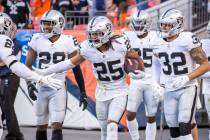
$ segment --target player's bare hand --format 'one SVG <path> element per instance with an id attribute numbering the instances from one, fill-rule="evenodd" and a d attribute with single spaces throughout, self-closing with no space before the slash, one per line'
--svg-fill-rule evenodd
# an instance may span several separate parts
<path id="1" fill-rule="evenodd" d="M 29 81 L 28 83 L 27 81 L 28 91 L 29 96 L 33 101 L 37 100 L 36 92 L 37 93 L 38 93 L 37 89 L 34 83 L 32 83 Z"/>
<path id="2" fill-rule="evenodd" d="M 172 85 L 171 83 L 172 88 L 177 89 L 184 87 L 184 86 L 188 81 L 189 83 L 189 77 L 186 75 L 182 76 L 179 76 L 173 80 Z"/>
<path id="3" fill-rule="evenodd" d="M 39 84 L 45 85 L 55 90 L 59 90 L 63 84 L 64 83 L 60 80 L 53 78 L 51 77 L 55 74 L 50 74 L 52 75 L 45 76 L 40 79 Z"/>
<path id="4" fill-rule="evenodd" d="M 81 93 L 79 106 L 80 108 L 83 104 L 83 111 L 86 109 L 88 104 L 87 99 L 86 93 Z"/>
<path id="5" fill-rule="evenodd" d="M 129 78 L 136 80 L 141 79 L 145 77 L 145 72 L 144 72 L 140 70 L 135 70 L 134 72 L 130 72 L 128 75 L 131 77 Z"/>

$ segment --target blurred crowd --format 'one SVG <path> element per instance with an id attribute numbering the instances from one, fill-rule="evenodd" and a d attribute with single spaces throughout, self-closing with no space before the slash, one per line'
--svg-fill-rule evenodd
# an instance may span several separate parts
<path id="1" fill-rule="evenodd" d="M 39 28 L 39 20 L 43 13 L 48 10 L 53 9 L 61 11 L 65 17 L 67 21 L 68 30 L 69 29 L 73 28 L 74 25 L 82 25 L 87 24 L 88 20 L 92 17 L 96 15 L 106 15 L 112 20 L 115 25 L 125 25 L 128 17 L 133 13 L 132 9 L 134 8 L 142 10 L 152 7 L 161 3 L 168 0 L 1 0 L 1 5 L 0 10 L 10 15 L 10 16 L 17 25 L 18 29 L 28 29 Z"/>

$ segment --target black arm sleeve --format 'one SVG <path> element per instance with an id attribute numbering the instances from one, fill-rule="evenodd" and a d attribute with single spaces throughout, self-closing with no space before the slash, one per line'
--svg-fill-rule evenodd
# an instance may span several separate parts
<path id="1" fill-rule="evenodd" d="M 82 73 L 82 72 L 79 65 L 78 65 L 72 69 L 74 73 L 75 78 L 79 87 L 81 93 L 85 93 L 85 88 L 84 79 Z"/>

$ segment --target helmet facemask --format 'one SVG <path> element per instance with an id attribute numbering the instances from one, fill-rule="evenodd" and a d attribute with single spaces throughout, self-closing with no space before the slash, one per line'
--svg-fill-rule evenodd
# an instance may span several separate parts
<path id="1" fill-rule="evenodd" d="M 104 33 L 100 31 L 88 31 L 87 33 L 89 44 L 91 44 L 92 47 L 98 48 L 102 46 L 103 44 L 102 40 L 103 40 Z"/>
<path id="2" fill-rule="evenodd" d="M 53 36 L 54 35 L 56 34 L 54 33 L 53 32 L 53 28 L 55 27 L 56 23 L 55 21 L 49 20 L 41 20 L 41 32 L 44 33 L 47 38 L 49 38 Z"/>
<path id="3" fill-rule="evenodd" d="M 130 25 L 133 31 L 135 31 L 137 35 L 142 35 L 148 32 L 149 30 L 149 26 L 150 28 L 149 22 L 148 24 L 146 20 L 134 20 L 134 19 L 131 21 L 131 25 Z"/>

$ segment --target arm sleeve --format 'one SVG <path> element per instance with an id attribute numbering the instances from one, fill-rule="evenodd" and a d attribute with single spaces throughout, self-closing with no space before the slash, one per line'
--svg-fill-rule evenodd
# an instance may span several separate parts
<path id="1" fill-rule="evenodd" d="M 15 56 L 13 55 L 9 56 L 7 58 L 3 59 L 3 62 L 10 68 L 12 72 L 16 74 L 18 76 L 27 80 L 38 82 L 41 80 L 41 76 L 40 76 L 37 74 L 33 72 L 23 64 L 19 62 Z"/>
<path id="2" fill-rule="evenodd" d="M 71 59 L 67 59 L 69 60 L 62 61 L 45 69 L 44 68 L 44 73 L 47 75 L 54 73 L 60 73 L 66 71 L 66 70 L 74 68 L 75 66 L 76 65 L 72 64 Z"/>
<path id="3" fill-rule="evenodd" d="M 83 75 L 81 69 L 79 65 L 77 66 L 72 69 L 74 73 L 75 78 L 79 87 L 81 93 L 85 93 L 85 87 Z"/>
<path id="4" fill-rule="evenodd" d="M 155 56 L 153 56 L 152 65 L 152 80 L 158 83 L 160 83 L 160 76 L 161 70 L 161 66 L 158 60 Z"/>

